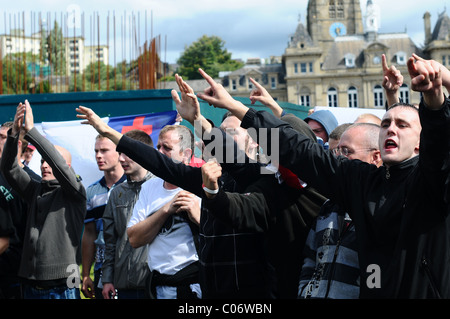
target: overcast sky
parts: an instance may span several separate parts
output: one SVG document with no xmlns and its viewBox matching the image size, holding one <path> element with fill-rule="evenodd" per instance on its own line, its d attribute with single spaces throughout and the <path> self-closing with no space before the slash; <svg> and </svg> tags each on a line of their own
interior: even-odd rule
<svg viewBox="0 0 450 319">
<path fill-rule="evenodd" d="M 295 32 L 299 19 L 306 25 L 307 0 L 188 0 L 88 0 L 76 1 L 54 0 L 16 0 L 8 2 L 7 8 L 2 7 L 0 18 L 0 34 L 5 33 L 5 15 L 8 21 L 10 16 L 15 17 L 23 13 L 28 24 L 30 12 L 41 12 L 43 16 L 49 13 L 58 17 L 65 12 L 83 12 L 85 16 L 85 37 L 88 37 L 90 17 L 98 13 L 100 20 L 100 26 L 105 25 L 108 13 L 116 16 L 116 25 L 117 43 L 119 43 L 120 21 L 125 15 L 127 22 L 132 20 L 128 17 L 133 13 L 136 18 L 139 12 L 140 30 L 139 35 L 142 43 L 146 31 L 149 39 L 152 30 L 154 36 L 161 36 L 161 57 L 174 64 L 184 49 L 203 35 L 216 35 L 225 41 L 225 48 L 232 53 L 232 58 L 239 58 L 245 60 L 252 57 L 265 58 L 272 56 L 281 56 L 285 51 L 289 37 Z M 381 9 L 381 33 L 406 31 L 417 45 L 422 46 L 424 39 L 423 14 L 427 11 L 431 13 L 432 28 L 434 27 L 438 14 L 444 11 L 450 0 L 434 0 L 430 1 L 418 0 L 373 0 Z M 364 14 L 367 0 L 360 0 L 363 14 Z M 145 13 L 147 13 L 147 31 L 144 22 Z M 10 28 L 7 20 L 6 31 Z M 71 36 L 73 29 L 68 29 Z M 78 28 L 77 35 L 82 34 Z M 109 44 L 112 45 L 112 37 Z"/>
</svg>

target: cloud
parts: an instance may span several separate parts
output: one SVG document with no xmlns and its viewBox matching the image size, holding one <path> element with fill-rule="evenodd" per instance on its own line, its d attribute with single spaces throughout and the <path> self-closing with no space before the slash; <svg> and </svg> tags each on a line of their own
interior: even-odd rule
<svg viewBox="0 0 450 319">
<path fill-rule="evenodd" d="M 86 37 L 89 31 L 89 16 L 95 12 L 99 13 L 103 30 L 107 14 L 116 14 L 117 38 L 120 33 L 120 20 L 123 15 L 140 14 L 140 37 L 143 44 L 145 31 L 149 37 L 153 26 L 153 36 L 161 35 L 162 56 L 167 56 L 169 62 L 175 62 L 184 48 L 205 34 L 220 36 L 225 42 L 225 46 L 232 54 L 233 58 L 241 58 L 256 57 L 267 58 L 272 55 L 282 55 L 286 49 L 289 36 L 295 32 L 300 14 L 304 24 L 306 19 L 308 0 L 226 0 L 198 0 L 194 1 L 176 0 L 84 0 L 80 1 L 72 0 L 16 0 L 9 3 L 3 10 L 8 13 L 29 12 L 55 13 L 66 12 L 69 7 L 78 6 L 81 12 L 85 13 Z M 434 28 L 438 14 L 444 10 L 448 0 L 443 1 L 403 0 L 399 1 L 385 0 L 373 0 L 381 9 L 381 27 L 380 32 L 385 33 L 406 31 L 417 45 L 422 45 L 424 36 L 423 15 L 428 10 L 431 14 L 431 21 Z M 362 12 L 364 15 L 367 0 L 360 0 Z M 147 12 L 147 30 L 144 30 L 145 21 L 143 20 Z M 167 52 L 163 51 L 167 36 Z M 130 19 L 126 18 L 128 31 Z M 4 26 L 0 24 L 0 30 Z"/>
</svg>

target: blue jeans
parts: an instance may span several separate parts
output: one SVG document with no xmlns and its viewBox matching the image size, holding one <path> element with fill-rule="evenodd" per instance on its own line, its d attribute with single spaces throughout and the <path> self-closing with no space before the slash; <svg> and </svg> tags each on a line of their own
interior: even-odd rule
<svg viewBox="0 0 450 319">
<path fill-rule="evenodd" d="M 80 299 L 80 293 L 79 288 L 69 288 L 64 286 L 47 289 L 42 289 L 33 287 L 29 285 L 25 285 L 24 290 L 24 299 Z"/>
</svg>

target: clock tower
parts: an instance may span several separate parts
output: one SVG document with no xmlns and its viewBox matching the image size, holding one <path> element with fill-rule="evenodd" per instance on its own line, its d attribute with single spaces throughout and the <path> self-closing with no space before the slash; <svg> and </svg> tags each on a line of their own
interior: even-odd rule
<svg viewBox="0 0 450 319">
<path fill-rule="evenodd" d="M 317 44 L 325 42 L 333 42 L 336 37 L 340 36 L 358 34 L 363 34 L 362 12 L 361 11 L 360 0 L 309 0 L 308 2 L 307 29 L 313 41 Z"/>
</svg>

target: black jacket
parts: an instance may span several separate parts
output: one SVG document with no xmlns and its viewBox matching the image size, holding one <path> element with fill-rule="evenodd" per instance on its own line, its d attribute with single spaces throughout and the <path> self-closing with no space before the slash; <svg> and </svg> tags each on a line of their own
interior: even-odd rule
<svg viewBox="0 0 450 319">
<path fill-rule="evenodd" d="M 421 102 L 420 115 L 422 130 L 420 144 L 420 155 L 390 168 L 388 175 L 385 167 L 377 167 L 360 161 L 337 158 L 295 131 L 288 125 L 266 112 L 250 109 L 244 117 L 241 126 L 245 128 L 279 128 L 279 145 L 280 163 L 294 172 L 303 180 L 334 201 L 349 213 L 355 224 L 357 237 L 361 274 L 361 298 L 450 298 L 450 258 L 449 184 L 450 101 L 447 99 L 441 110 L 435 111 L 428 110 Z M 380 285 L 373 288 L 374 279 L 380 279 Z"/>
<path fill-rule="evenodd" d="M 298 284 L 303 260 L 303 248 L 312 223 L 326 199 L 310 187 L 299 189 L 292 188 L 284 182 L 280 184 L 274 174 L 264 174 L 255 182 L 247 187 L 244 194 L 225 192 L 222 188 L 214 199 L 203 198 L 204 204 L 216 218 L 229 224 L 239 231 L 266 233 L 268 238 L 268 254 L 270 262 L 275 269 L 277 284 L 277 298 L 284 299 L 297 299 Z"/>
<path fill-rule="evenodd" d="M 202 292 L 202 298 L 207 299 L 230 298 L 272 298 L 274 286 L 274 271 L 268 261 L 267 252 L 267 240 L 265 234 L 252 232 L 239 232 L 227 223 L 220 220 L 210 213 L 202 203 L 199 236 L 200 281 Z M 123 135 L 117 147 L 117 151 L 124 153 L 142 166 L 150 171 L 155 175 L 198 196 L 203 197 L 201 168 L 188 166 L 174 161 L 152 147 Z M 234 180 L 228 180 L 234 178 L 226 174 L 226 181 L 221 181 L 229 187 L 236 187 Z M 246 169 L 240 176 L 250 173 L 248 167 L 242 164 L 241 168 Z M 239 175 L 239 164 L 235 169 L 233 176 Z M 232 191 L 236 189 L 226 189 Z"/>
</svg>

